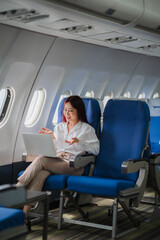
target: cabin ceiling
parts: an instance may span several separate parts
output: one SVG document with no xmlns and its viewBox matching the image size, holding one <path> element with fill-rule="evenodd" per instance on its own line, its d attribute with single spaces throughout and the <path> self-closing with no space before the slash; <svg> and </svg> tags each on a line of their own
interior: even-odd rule
<svg viewBox="0 0 160 240">
<path fill-rule="evenodd" d="M 77 0 L 16 0 L 0 0 L 0 23 L 24 29 L 38 32 L 63 38 L 75 40 L 103 46 L 128 51 L 154 56 L 160 57 L 160 0 Z"/>
</svg>

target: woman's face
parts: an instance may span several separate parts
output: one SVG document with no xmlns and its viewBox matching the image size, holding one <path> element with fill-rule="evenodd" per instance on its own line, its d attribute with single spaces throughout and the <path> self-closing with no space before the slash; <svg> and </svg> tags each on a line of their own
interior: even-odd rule
<svg viewBox="0 0 160 240">
<path fill-rule="evenodd" d="M 65 104 L 64 108 L 63 113 L 65 117 L 67 122 L 71 122 L 76 123 L 79 121 L 77 111 L 75 108 L 74 109 L 70 102 L 68 102 L 66 103 Z"/>
</svg>

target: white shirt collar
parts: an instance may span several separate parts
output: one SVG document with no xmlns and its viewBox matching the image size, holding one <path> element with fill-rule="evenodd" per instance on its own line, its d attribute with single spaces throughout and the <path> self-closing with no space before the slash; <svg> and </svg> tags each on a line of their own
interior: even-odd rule
<svg viewBox="0 0 160 240">
<path fill-rule="evenodd" d="M 73 131 L 80 129 L 80 128 L 82 124 L 82 123 L 80 120 L 70 131 L 68 134 L 67 121 L 65 124 L 65 131 L 68 135 L 69 134 Z"/>
</svg>

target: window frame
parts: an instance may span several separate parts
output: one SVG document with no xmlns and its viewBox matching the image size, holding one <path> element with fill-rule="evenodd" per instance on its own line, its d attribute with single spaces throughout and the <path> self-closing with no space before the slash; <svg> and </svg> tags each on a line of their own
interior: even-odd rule
<svg viewBox="0 0 160 240">
<path fill-rule="evenodd" d="M 94 91 L 92 90 L 87 90 L 85 94 L 85 97 L 92 98 L 94 98 Z"/>
<path fill-rule="evenodd" d="M 12 108 L 15 97 L 15 92 L 13 88 L 11 87 L 5 87 L 7 88 L 2 88 L 0 91 L 5 90 L 7 91 L 5 95 L 7 95 L 4 97 L 6 98 L 1 101 L 3 101 L 1 110 L 0 115 L 0 128 L 4 126 L 8 120 L 9 118 L 10 113 Z"/>
<path fill-rule="evenodd" d="M 58 101 L 57 106 L 54 113 L 52 121 L 52 123 L 55 127 L 57 125 L 58 117 L 58 111 L 59 105 L 63 98 L 64 98 L 68 97 L 72 95 L 72 91 L 70 90 L 67 90 L 63 91 L 63 92 L 60 96 Z"/>
<path fill-rule="evenodd" d="M 138 99 L 145 99 L 146 97 L 144 92 L 143 92 L 138 95 Z"/>
<path fill-rule="evenodd" d="M 34 91 L 29 107 L 28 108 L 28 109 L 24 123 L 25 127 L 32 127 L 37 123 L 40 118 L 46 101 L 47 95 L 46 90 L 44 88 L 40 88 Z"/>
<path fill-rule="evenodd" d="M 159 98 L 159 93 L 157 92 L 155 93 L 154 93 L 152 98 L 154 99 Z"/>
<path fill-rule="evenodd" d="M 107 102 L 111 99 L 113 99 L 113 92 L 109 91 L 111 92 L 106 93 L 103 99 L 103 103 L 104 107 L 106 106 Z M 107 100 L 106 101 L 106 99 L 107 99 Z"/>
<path fill-rule="evenodd" d="M 128 91 L 124 93 L 123 97 L 127 98 L 131 98 L 131 93 L 132 92 Z"/>
</svg>

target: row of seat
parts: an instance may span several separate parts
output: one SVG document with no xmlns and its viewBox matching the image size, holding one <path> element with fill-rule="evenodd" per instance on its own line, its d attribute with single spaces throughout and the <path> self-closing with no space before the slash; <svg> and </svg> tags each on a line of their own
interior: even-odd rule
<svg viewBox="0 0 160 240">
<path fill-rule="evenodd" d="M 148 100 L 148 104 L 150 111 L 151 121 L 150 125 L 149 138 L 149 144 L 151 153 L 159 153 L 160 151 L 160 131 L 158 126 L 160 121 L 160 106 L 160 99 L 150 99 L 152 100 Z M 84 102 L 86 110 L 87 118 L 89 124 L 94 127 L 95 130 L 98 136 L 100 135 L 101 129 L 100 121 L 101 117 L 101 109 L 98 100 L 91 98 L 82 98 Z M 54 184 L 52 184 L 52 178 L 54 183 L 57 178 L 57 177 L 52 176 L 50 177 L 49 177 L 45 183 L 44 188 L 45 189 L 52 189 L 52 187 L 54 191 Z M 63 99 L 60 104 L 59 106 L 58 113 L 58 123 L 62 122 L 62 118 L 63 106 L 65 99 Z M 57 185 L 59 189 L 63 189 L 65 185 L 67 176 L 62 175 L 58 177 L 62 179 L 62 181 L 58 180 L 58 182 L 61 185 Z M 50 126 L 53 115 L 53 111 L 51 111 L 46 127 Z"/>
<path fill-rule="evenodd" d="M 112 231 L 112 237 L 114 240 L 117 236 L 117 214 L 118 202 L 120 204 L 134 225 L 137 226 L 137 221 L 133 219 L 131 212 L 132 206 L 138 206 L 143 196 L 147 183 L 150 159 L 143 159 L 145 150 L 148 146 L 148 133 L 150 138 L 150 146 L 151 144 L 151 133 L 149 134 L 149 128 L 151 132 L 151 127 L 155 127 L 151 116 L 151 125 L 150 122 L 150 111 L 147 103 L 143 101 L 121 100 L 110 100 L 104 110 L 103 117 L 103 127 L 102 132 L 100 135 L 100 153 L 96 160 L 94 168 L 93 174 L 89 174 L 90 167 L 89 163 L 95 161 L 95 156 L 76 156 L 71 162 L 71 167 L 78 166 L 86 161 L 87 165 L 83 176 L 53 175 L 48 177 L 45 182 L 43 189 L 46 190 L 61 190 L 60 204 L 59 208 L 58 227 L 60 230 L 63 221 L 70 221 L 63 219 L 63 208 L 64 192 L 68 197 L 68 191 L 89 194 L 114 199 L 113 210 L 113 221 L 111 226 L 88 223 L 89 226 L 104 228 Z M 100 124 L 101 112 L 99 104 L 96 99 L 88 98 L 82 98 L 85 104 L 88 122 L 94 127 L 96 132 L 100 132 Z M 62 122 L 62 112 L 64 101 L 64 99 L 59 106 L 58 117 L 58 122 Z M 85 225 L 87 224 L 81 221 L 70 220 L 71 223 L 75 223 Z M 78 208 L 84 219 L 88 216 L 78 207 Z M 47 125 L 52 118 L 52 113 L 50 113 Z M 152 168 L 152 172 L 155 167 L 155 161 L 153 161 Z"/>
<path fill-rule="evenodd" d="M 150 125 L 149 138 L 149 152 L 150 162 L 149 160 L 150 166 L 150 171 L 149 178 L 150 182 L 148 182 L 148 185 L 152 185 L 151 186 L 154 190 L 155 193 L 153 205 L 154 205 L 154 209 L 152 215 L 150 219 L 150 222 L 156 220 L 160 218 L 159 198 L 160 196 L 160 127 L 159 129 L 160 121 L 160 98 L 156 98 L 158 99 L 150 99 L 147 101 L 150 111 L 151 121 Z M 150 204 L 150 202 L 147 201 L 145 202 Z"/>
<path fill-rule="evenodd" d="M 94 226 L 110 230 L 112 231 L 112 238 L 116 239 L 116 227 L 118 202 L 122 207 L 135 226 L 137 226 L 137 222 L 133 218 L 131 214 L 131 206 L 138 206 L 143 196 L 146 187 L 148 176 L 148 171 L 151 170 L 151 176 L 155 176 L 155 171 L 159 172 L 158 163 L 155 168 L 155 160 L 143 158 L 146 150 L 149 150 L 153 154 L 157 141 L 157 137 L 154 133 L 158 123 L 156 124 L 160 119 L 154 116 L 149 109 L 153 108 L 157 110 L 160 105 L 156 104 L 157 107 L 154 106 L 154 100 L 150 100 L 147 105 L 146 101 L 118 100 L 110 100 L 106 107 L 103 114 L 103 129 L 100 138 L 101 147 L 100 148 L 100 153 L 96 161 L 93 174 L 92 176 L 88 176 L 88 171 L 82 176 L 53 175 L 48 177 L 44 185 L 44 189 L 49 190 L 61 190 L 59 211 L 58 226 L 59 230 L 61 228 L 62 220 L 64 192 L 68 196 L 68 191 L 89 194 L 104 197 L 115 198 L 113 206 L 113 222 L 112 226 L 101 226 L 89 223 L 89 226 Z M 97 133 L 100 129 L 100 124 L 101 112 L 97 99 L 83 99 L 85 104 L 88 122 L 94 127 Z M 63 100 L 60 105 L 59 110 L 59 122 L 62 121 Z M 67 220 L 67 222 L 82 224 L 83 226 L 84 223 L 80 221 Z M 152 177 L 153 186 L 155 187 L 158 179 L 154 177 Z M 82 157 L 79 156 L 74 159 L 75 163 L 81 161 Z M 78 208 L 84 219 L 88 217 L 87 216 Z M 83 156 L 86 161 L 91 156 Z M 93 158 L 88 160 L 94 162 Z M 150 115 L 151 117 L 151 124 L 150 121 Z M 72 167 L 74 166 L 72 161 Z"/>
<path fill-rule="evenodd" d="M 60 230 L 63 221 L 107 229 L 112 231 L 112 237 L 114 240 L 117 236 L 116 232 L 117 230 L 117 215 L 118 203 L 120 204 L 135 226 L 137 226 L 137 221 L 132 218 L 131 211 L 131 207 L 138 206 L 143 196 L 147 182 L 148 172 L 148 162 L 143 157 L 144 151 L 148 145 L 147 139 L 148 135 L 150 119 L 150 114 L 148 106 L 145 101 L 119 100 L 110 100 L 104 110 L 103 117 L 103 127 L 102 132 L 100 135 L 100 153 L 96 160 L 92 176 L 88 176 L 88 172 L 86 171 L 83 176 L 51 175 L 47 178 L 44 185 L 44 189 L 51 190 L 57 189 L 61 190 L 60 204 L 59 208 L 58 227 Z M 93 196 L 99 196 L 114 199 L 113 210 L 113 219 L 112 226 L 100 225 L 87 222 L 73 220 L 63 219 L 63 208 L 64 192 L 66 196 L 67 191 L 89 194 Z M 100 121 L 100 107 L 94 108 L 91 111 L 95 118 L 93 123 Z M 87 160 L 90 156 L 77 156 L 74 160 L 79 162 L 79 167 L 83 157 Z M 84 219 L 88 216 L 78 207 L 78 208 Z M 91 99 L 87 99 L 87 104 L 90 100 L 93 103 L 98 101 Z M 62 115 L 63 103 L 62 103 L 60 112 Z M 97 123 L 95 130 L 97 131 L 98 125 Z M 72 167 L 74 166 L 73 159 L 72 160 Z M 89 111 L 87 111 L 87 119 L 88 117 Z"/>
</svg>

